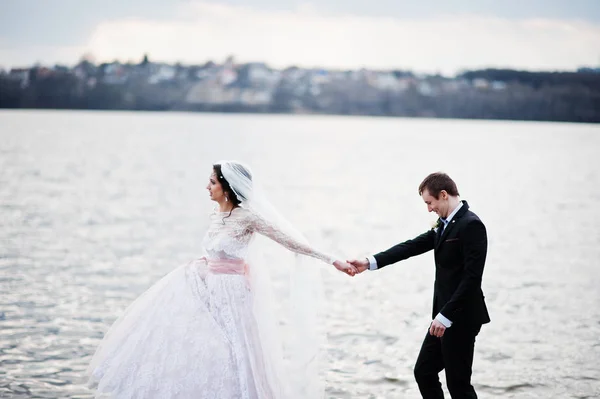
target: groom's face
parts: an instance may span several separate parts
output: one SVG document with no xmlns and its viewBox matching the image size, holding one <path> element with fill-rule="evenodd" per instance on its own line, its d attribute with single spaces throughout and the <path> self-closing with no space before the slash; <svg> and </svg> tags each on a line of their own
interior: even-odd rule
<svg viewBox="0 0 600 399">
<path fill-rule="evenodd" d="M 449 204 L 447 191 L 443 190 L 441 191 L 437 199 L 429 193 L 429 192 L 426 188 L 422 193 L 422 197 L 427 206 L 428 212 L 435 212 L 438 216 L 445 219 L 448 215 Z"/>
</svg>

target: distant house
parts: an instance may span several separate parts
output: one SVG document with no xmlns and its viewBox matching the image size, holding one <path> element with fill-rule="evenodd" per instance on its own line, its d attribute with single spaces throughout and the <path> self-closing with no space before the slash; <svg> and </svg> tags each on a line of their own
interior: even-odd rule
<svg viewBox="0 0 600 399">
<path fill-rule="evenodd" d="M 231 67 L 226 67 L 221 70 L 219 74 L 219 80 L 221 84 L 221 85 L 226 86 L 236 81 L 238 76 L 236 71 Z"/>
<path fill-rule="evenodd" d="M 490 84 L 489 83 L 486 79 L 480 78 L 475 78 L 472 83 L 474 88 L 481 89 L 485 89 L 489 88 Z"/>
<path fill-rule="evenodd" d="M 328 75 L 331 82 L 332 81 L 342 81 L 347 80 L 347 72 L 343 71 L 329 71 Z"/>
<path fill-rule="evenodd" d="M 314 70 L 310 72 L 310 80 L 313 85 L 316 85 L 328 83 L 330 79 L 329 73 L 325 70 Z"/>
<path fill-rule="evenodd" d="M 246 105 L 267 105 L 271 104 L 273 99 L 273 95 L 272 91 L 266 90 L 260 90 L 246 89 L 241 92 L 240 98 L 240 102 Z"/>
<path fill-rule="evenodd" d="M 298 81 L 304 78 L 308 72 L 308 71 L 300 68 L 294 67 L 290 67 L 292 68 L 288 68 L 282 72 L 282 78 L 291 81 Z"/>
<path fill-rule="evenodd" d="M 102 64 L 103 79 L 102 79 L 104 83 L 109 84 L 118 85 L 126 83 L 127 77 L 124 67 L 119 62 L 114 62 L 109 64 Z"/>
<path fill-rule="evenodd" d="M 359 70 L 355 70 L 351 71 L 349 76 L 350 80 L 355 81 L 360 81 L 366 79 L 367 75 L 366 71 L 363 69 Z"/>
<path fill-rule="evenodd" d="M 204 80 L 197 83 L 188 91 L 185 102 L 192 104 L 206 104 L 217 105 L 235 102 L 237 100 L 234 92 L 228 91 L 220 84 L 215 80 L 212 79 L 208 80 Z"/>
<path fill-rule="evenodd" d="M 507 84 L 505 82 L 499 81 L 493 81 L 491 84 L 491 88 L 494 90 L 504 90 L 507 88 Z"/>
<path fill-rule="evenodd" d="M 398 91 L 405 91 L 409 89 L 410 87 L 414 87 L 416 84 L 416 79 L 412 77 L 402 77 L 398 79 Z"/>
<path fill-rule="evenodd" d="M 45 67 L 37 67 L 39 68 L 34 68 L 33 71 L 35 75 L 36 78 L 46 78 L 51 76 L 56 75 L 56 71 L 53 69 Z"/>
<path fill-rule="evenodd" d="M 156 84 L 161 82 L 170 81 L 174 79 L 176 75 L 177 71 L 175 67 L 168 65 L 160 65 L 157 69 L 148 79 L 148 83 L 152 84 Z"/>
<path fill-rule="evenodd" d="M 195 77 L 200 80 L 206 79 L 212 77 L 214 72 L 209 69 L 200 69 L 195 72 Z"/>
<path fill-rule="evenodd" d="M 71 72 L 69 67 L 62 65 L 56 65 L 50 69 L 58 73 L 69 73 Z"/>
<path fill-rule="evenodd" d="M 390 72 L 380 72 L 373 75 L 370 80 L 371 85 L 380 90 L 389 90 L 394 91 L 399 89 L 399 84 L 398 80 L 394 74 Z"/>
<path fill-rule="evenodd" d="M 460 88 L 460 82 L 454 79 L 450 79 L 452 80 L 444 80 L 442 84 L 442 90 L 446 92 L 452 93 L 457 92 Z"/>
<path fill-rule="evenodd" d="M 262 63 L 250 63 L 246 65 L 247 71 L 247 78 L 251 85 L 256 87 L 257 86 L 270 87 L 276 84 L 280 80 L 282 75 L 280 71 L 275 71 L 269 68 L 266 64 Z"/>
<path fill-rule="evenodd" d="M 421 95 L 426 96 L 435 96 L 435 92 L 433 87 L 429 82 L 425 81 L 421 81 L 417 86 L 417 90 Z"/>
<path fill-rule="evenodd" d="M 24 88 L 28 86 L 30 81 L 30 69 L 26 68 L 12 68 L 8 74 L 8 79 L 19 81 L 22 88 Z"/>
<path fill-rule="evenodd" d="M 97 67 L 93 64 L 87 61 L 82 61 L 73 68 L 73 72 L 77 78 L 81 79 L 85 79 L 88 77 L 95 76 L 97 72 Z"/>
</svg>

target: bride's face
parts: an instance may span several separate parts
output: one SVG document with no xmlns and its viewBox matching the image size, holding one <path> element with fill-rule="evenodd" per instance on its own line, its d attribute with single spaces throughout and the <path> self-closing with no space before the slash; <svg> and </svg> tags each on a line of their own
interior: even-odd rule
<svg viewBox="0 0 600 399">
<path fill-rule="evenodd" d="M 217 179 L 217 175 L 213 172 L 209 177 L 209 181 L 207 187 L 206 187 L 209 193 L 211 200 L 219 202 L 225 199 L 224 193 L 221 185 Z"/>
</svg>

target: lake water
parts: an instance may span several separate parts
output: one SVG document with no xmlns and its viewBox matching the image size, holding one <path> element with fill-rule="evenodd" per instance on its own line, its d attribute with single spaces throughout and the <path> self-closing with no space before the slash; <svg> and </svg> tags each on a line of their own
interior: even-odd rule
<svg viewBox="0 0 600 399">
<path fill-rule="evenodd" d="M 598 125 L 353 117 L 54 111 L 1 111 L 0 116 L 0 398 L 90 398 L 81 375 L 108 325 L 133 299 L 171 269 L 199 255 L 206 217 L 212 206 L 204 188 L 214 160 L 239 159 L 251 165 L 282 212 L 320 248 L 344 257 L 365 256 L 426 231 L 434 219 L 416 192 L 419 182 L 431 171 L 445 170 L 457 181 L 461 195 L 488 226 L 489 250 L 483 283 L 492 323 L 483 327 L 476 344 L 473 383 L 482 398 L 600 398 L 600 129 Z M 324 272 L 327 290 L 328 365 L 325 371 L 328 398 L 420 398 L 411 372 L 430 319 L 434 269 L 431 253 L 350 279 L 332 269 Z"/>
</svg>

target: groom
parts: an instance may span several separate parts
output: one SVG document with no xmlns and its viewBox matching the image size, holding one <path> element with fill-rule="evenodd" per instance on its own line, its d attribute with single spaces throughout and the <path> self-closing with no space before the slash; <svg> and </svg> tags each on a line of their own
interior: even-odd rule
<svg viewBox="0 0 600 399">
<path fill-rule="evenodd" d="M 482 325 L 490 321 L 481 286 L 487 248 L 487 239 L 485 226 L 475 214 L 469 210 L 468 202 L 460 200 L 456 183 L 445 173 L 433 173 L 426 177 L 419 187 L 419 193 L 427 206 L 429 212 L 435 212 L 439 217 L 436 227 L 418 236 L 368 258 L 348 261 L 361 272 L 367 269 L 376 270 L 405 259 L 433 250 L 436 269 L 434 289 L 432 321 L 424 340 L 415 366 L 414 373 L 423 399 L 444 398 L 438 375 L 445 368 L 448 389 L 453 399 L 478 398 L 471 384 L 472 367 L 475 339 Z"/>
</svg>

